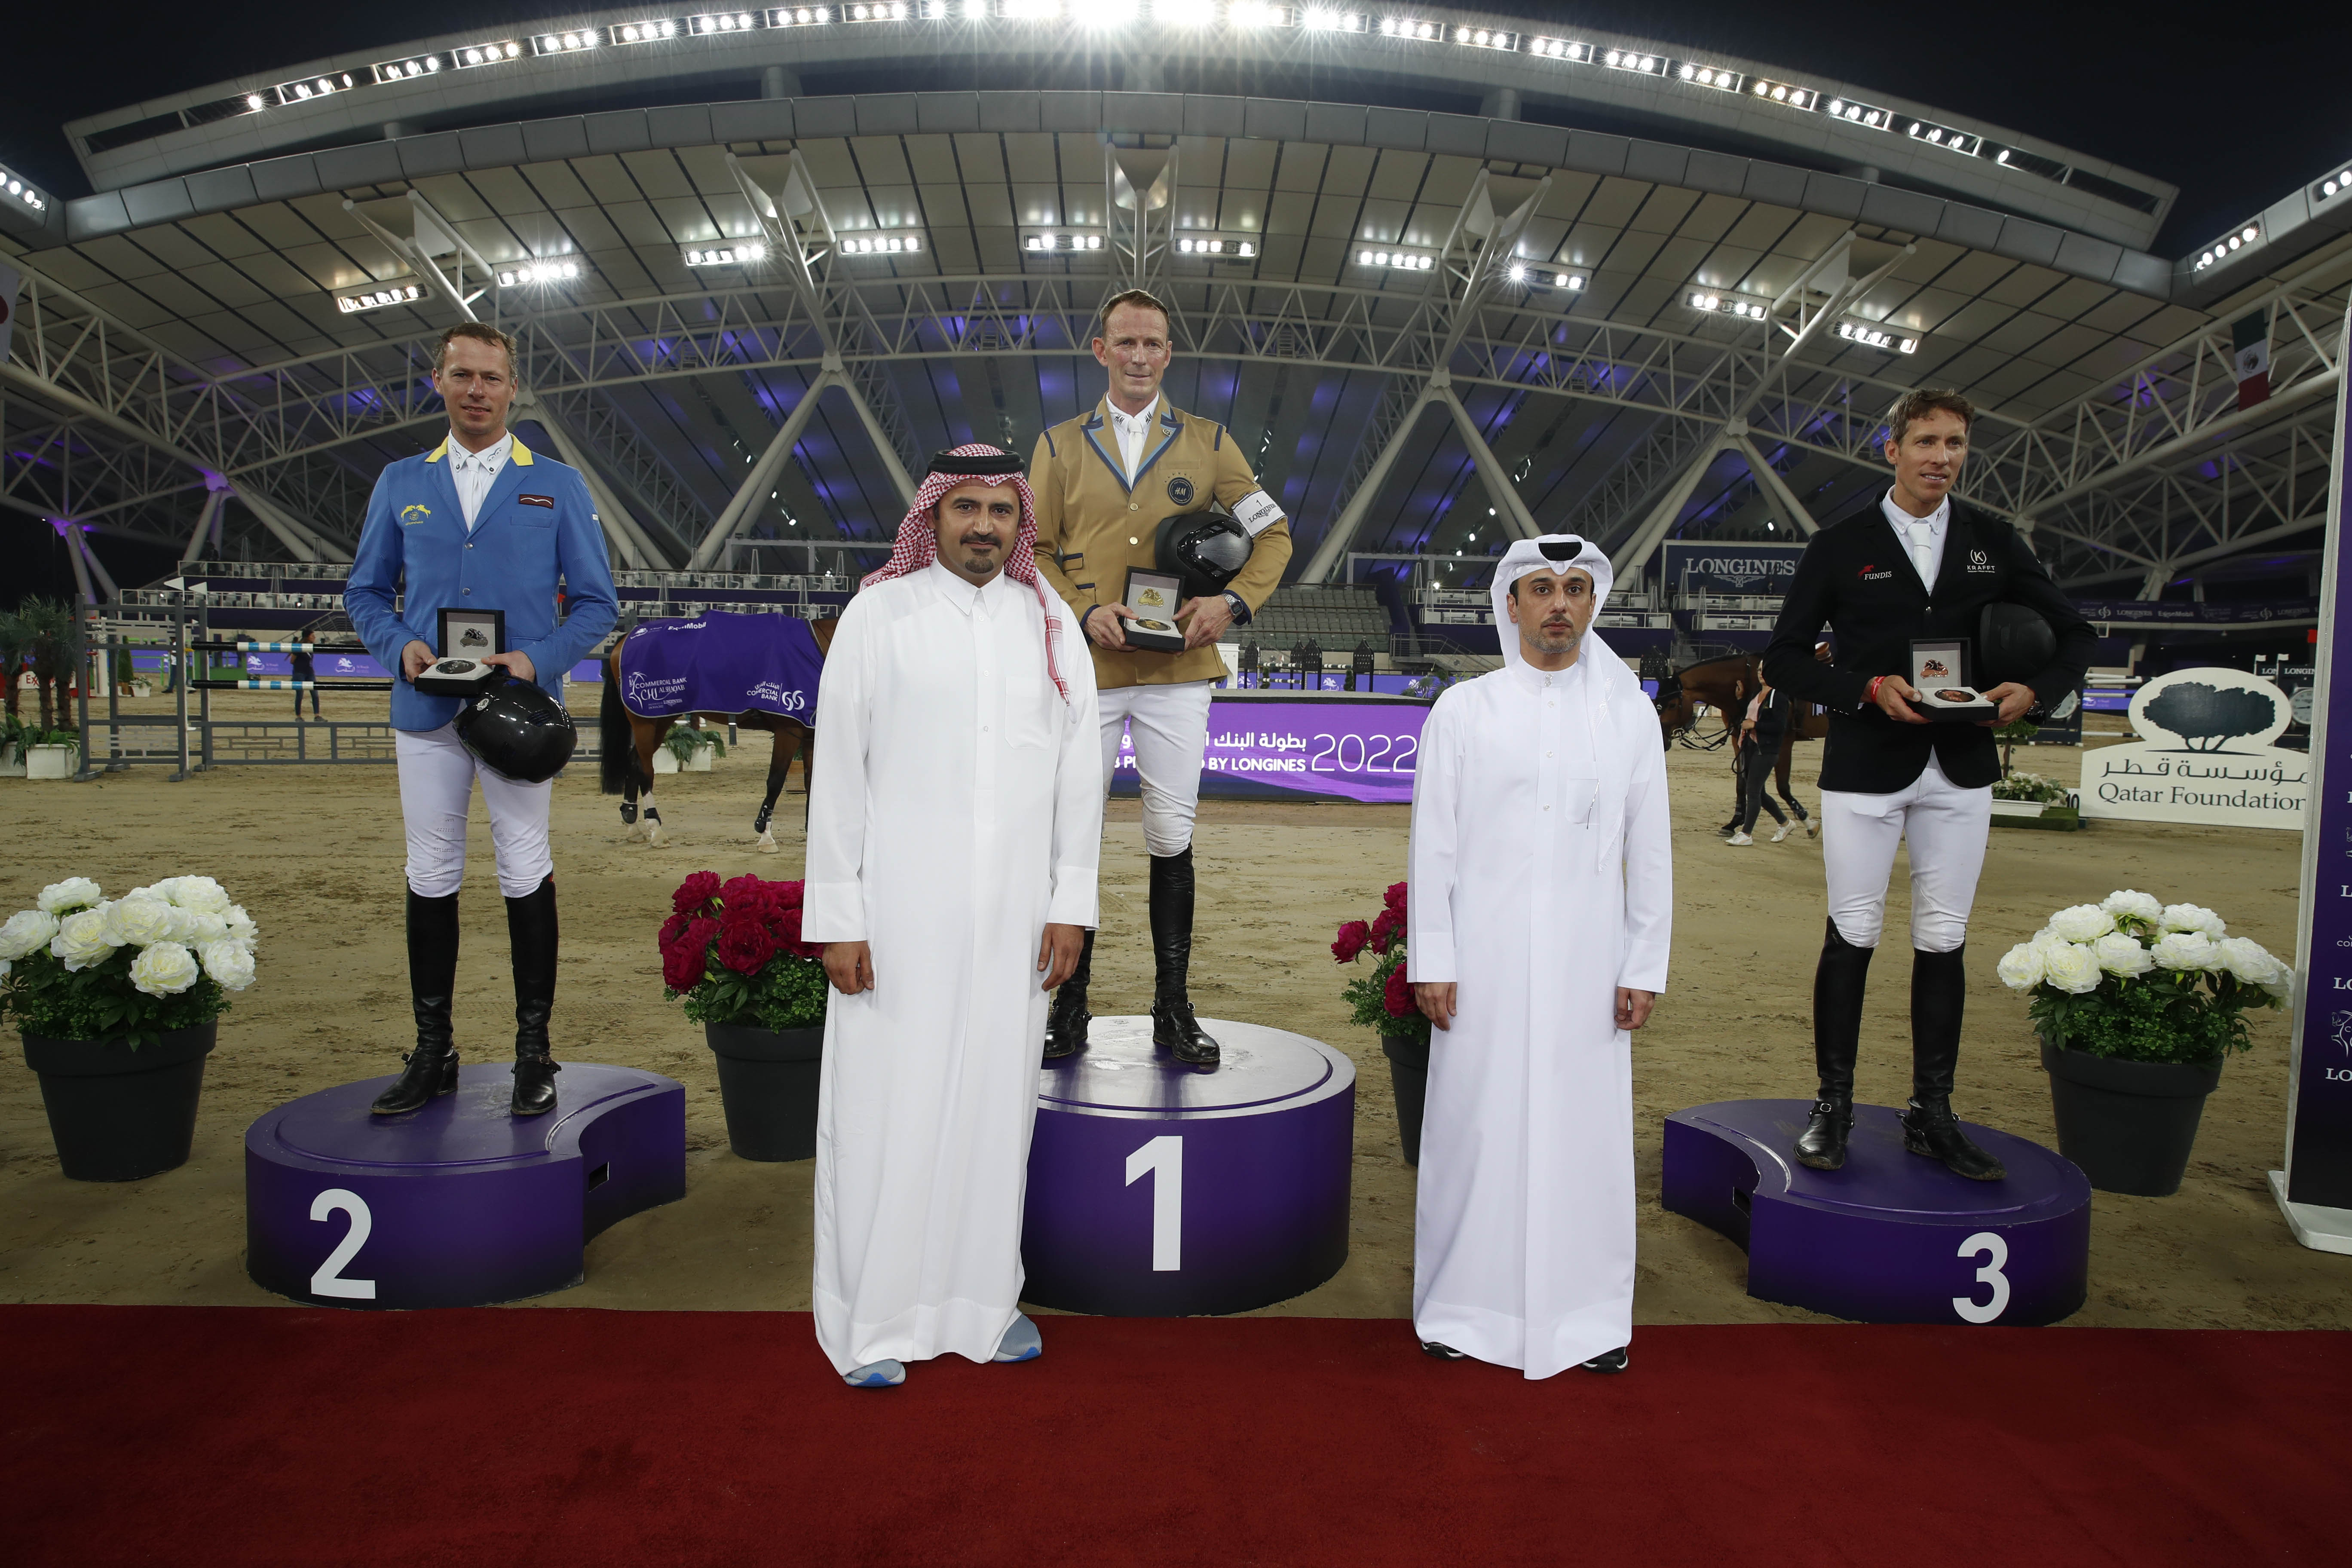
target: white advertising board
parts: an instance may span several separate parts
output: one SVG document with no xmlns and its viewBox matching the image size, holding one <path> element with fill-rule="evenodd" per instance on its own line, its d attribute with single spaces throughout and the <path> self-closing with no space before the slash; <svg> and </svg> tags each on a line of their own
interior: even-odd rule
<svg viewBox="0 0 2352 1568">
<path fill-rule="evenodd" d="M 2084 751 L 2079 799 L 2084 817 L 2301 830 L 2313 773 L 2309 754 L 2271 745 L 2292 719 L 2290 700 L 2280 687 L 2246 672 L 2227 668 L 2198 668 L 2170 672 L 2147 683 L 2133 696 L 2128 715 L 2137 741 Z"/>
</svg>

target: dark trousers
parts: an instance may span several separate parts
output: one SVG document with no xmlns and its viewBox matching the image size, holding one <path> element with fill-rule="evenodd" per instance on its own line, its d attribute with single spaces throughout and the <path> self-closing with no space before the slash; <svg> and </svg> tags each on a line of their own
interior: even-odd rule
<svg viewBox="0 0 2352 1568">
<path fill-rule="evenodd" d="M 1740 754 L 1742 775 L 1742 807 L 1738 828 L 1741 833 L 1752 833 L 1758 819 L 1759 808 L 1769 813 L 1776 821 L 1785 826 L 1789 819 L 1767 791 L 1778 755 L 1777 737 L 1769 752 L 1759 741 L 1751 739 L 1742 744 Z"/>
</svg>

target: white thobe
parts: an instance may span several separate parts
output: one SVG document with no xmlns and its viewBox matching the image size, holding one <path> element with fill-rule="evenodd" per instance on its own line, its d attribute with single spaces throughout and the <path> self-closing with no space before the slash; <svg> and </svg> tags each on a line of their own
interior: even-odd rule
<svg viewBox="0 0 2352 1568">
<path fill-rule="evenodd" d="M 1414 1321 L 1419 1336 L 1540 1379 L 1630 1342 L 1635 1246 L 1630 1037 L 1613 1023 L 1616 988 L 1664 989 L 1673 902 L 1666 785 L 1655 720 L 1630 670 L 1590 635 L 1576 666 L 1550 675 L 1518 661 L 1444 692 L 1425 725 L 1412 815 L 1408 964 L 1412 982 L 1456 982 L 1458 1012 L 1449 1031 L 1433 1031 L 1416 1202 Z"/>
<path fill-rule="evenodd" d="M 1045 923 L 1095 926 L 1102 796 L 1092 663 L 1066 624 L 1057 660 L 1070 694 L 1066 704 L 1046 676 L 1044 615 L 1031 587 L 999 576 L 981 589 L 938 565 L 861 591 L 847 606 L 825 660 L 816 710 L 823 716 L 808 825 L 803 936 L 811 942 L 867 941 L 877 984 L 855 997 L 830 992 L 821 1079 L 815 1181 L 814 1310 L 819 1343 L 838 1370 L 954 1352 L 985 1363 L 1015 1315 L 1024 1276 L 1019 1251 L 1027 1162 L 1047 1000 L 1035 963 Z"/>
</svg>

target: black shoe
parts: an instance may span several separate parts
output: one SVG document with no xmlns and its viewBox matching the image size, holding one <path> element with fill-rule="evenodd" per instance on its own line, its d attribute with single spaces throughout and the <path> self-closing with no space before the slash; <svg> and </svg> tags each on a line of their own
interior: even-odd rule
<svg viewBox="0 0 2352 1568">
<path fill-rule="evenodd" d="M 552 1058 L 548 1033 L 557 974 L 558 931 L 554 883 L 551 875 L 529 895 L 507 900 L 517 1024 L 514 1085 L 509 1110 L 516 1118 L 544 1114 L 556 1105 L 555 1075 L 561 1068 Z"/>
<path fill-rule="evenodd" d="M 1155 956 L 1155 998 L 1151 1009 L 1154 1046 L 1171 1050 L 1178 1060 L 1191 1066 L 1214 1068 L 1222 1060 L 1218 1042 L 1201 1029 L 1188 996 L 1187 983 L 1192 936 L 1195 889 L 1192 850 L 1189 846 L 1175 856 L 1151 856 L 1149 906 Z"/>
<path fill-rule="evenodd" d="M 1433 1358 L 1449 1361 L 1468 1359 L 1467 1353 L 1438 1342 L 1423 1342 L 1420 1346 L 1423 1353 Z"/>
<path fill-rule="evenodd" d="M 1186 999 L 1155 999 L 1151 1011 L 1155 1047 L 1170 1049 L 1178 1061 L 1192 1066 L 1216 1067 L 1222 1060 L 1219 1042 L 1201 1028 L 1192 1005 Z"/>
<path fill-rule="evenodd" d="M 1810 1168 L 1827 1171 L 1839 1170 L 1845 1162 L 1848 1139 L 1854 1121 L 1851 1099 L 1824 1099 L 1815 1102 L 1805 1131 L 1796 1142 L 1795 1152 L 1800 1163 Z"/>
<path fill-rule="evenodd" d="M 1629 1363 L 1629 1347 L 1620 1347 L 1580 1363 L 1580 1369 L 1591 1373 L 1610 1374 L 1620 1373 L 1627 1370 Z"/>
<path fill-rule="evenodd" d="M 458 947 L 457 896 L 425 899 L 411 889 L 406 894 L 406 932 L 413 1009 L 417 1037 L 416 1049 L 404 1057 L 404 1071 L 371 1105 L 371 1115 L 401 1115 L 420 1109 L 435 1097 L 454 1092 L 458 1081 L 458 1060 L 453 1039 L 451 1011 Z"/>
<path fill-rule="evenodd" d="M 1070 977 L 1055 991 L 1048 1015 L 1043 1055 L 1045 1059 L 1064 1058 L 1083 1049 L 1087 1042 L 1087 1030 L 1092 1016 L 1087 1008 L 1092 953 L 1096 932 L 1088 929 L 1084 934 L 1080 957 Z"/>
<path fill-rule="evenodd" d="M 1948 1102 L 1938 1101 L 1924 1106 L 1915 1098 L 1901 1117 L 1906 1149 L 1912 1153 L 1937 1160 L 1956 1173 L 1971 1180 L 1990 1182 L 2006 1179 L 2006 1167 L 1966 1137 Z"/>
</svg>

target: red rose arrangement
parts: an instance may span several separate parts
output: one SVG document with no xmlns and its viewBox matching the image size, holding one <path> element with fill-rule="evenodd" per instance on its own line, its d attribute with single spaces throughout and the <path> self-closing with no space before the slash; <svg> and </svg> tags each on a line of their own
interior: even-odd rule
<svg viewBox="0 0 2352 1568">
<path fill-rule="evenodd" d="M 722 882 L 716 873 L 702 870 L 688 877 L 673 896 L 673 912 L 660 928 L 657 939 L 667 996 L 685 999 L 687 1018 L 697 1023 L 739 1024 L 779 1029 L 814 1027 L 824 1022 L 827 987 L 821 963 L 823 946 L 803 940 L 803 882 L 770 881 L 748 875 Z"/>
<path fill-rule="evenodd" d="M 1354 1022 L 1386 1037 L 1426 1040 L 1429 1022 L 1417 1009 L 1407 975 L 1406 952 L 1407 883 L 1400 882 L 1388 887 L 1381 909 L 1371 921 L 1351 921 L 1340 926 L 1330 947 L 1336 961 L 1351 964 L 1369 951 L 1376 956 L 1372 969 L 1349 981 L 1342 994 L 1351 1005 Z"/>
</svg>

